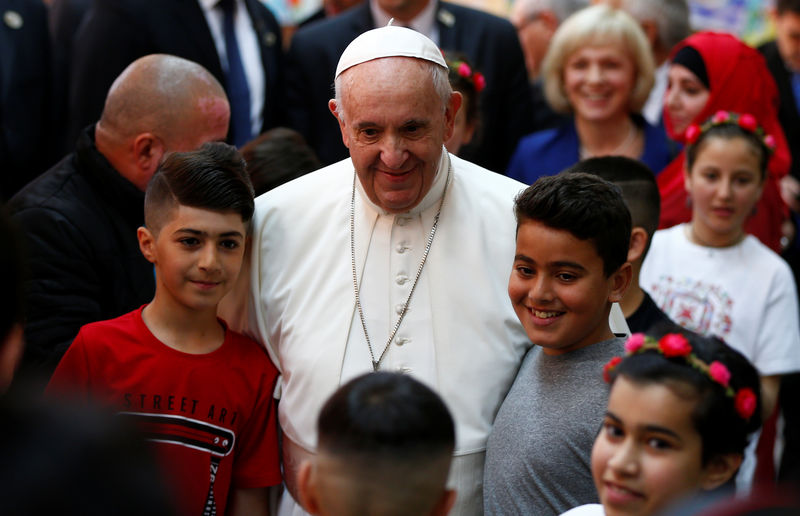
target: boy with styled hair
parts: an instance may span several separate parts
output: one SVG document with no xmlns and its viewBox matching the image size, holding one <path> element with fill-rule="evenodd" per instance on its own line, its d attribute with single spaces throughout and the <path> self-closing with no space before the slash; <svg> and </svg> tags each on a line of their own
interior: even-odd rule
<svg viewBox="0 0 800 516">
<path fill-rule="evenodd" d="M 48 386 L 48 394 L 68 392 L 119 411 L 120 415 L 138 427 L 154 448 L 172 488 L 181 514 L 267 514 L 266 487 L 281 482 L 277 451 L 277 427 L 273 391 L 278 373 L 262 349 L 253 341 L 229 329 L 216 315 L 218 303 L 234 284 L 242 265 L 248 225 L 254 209 L 253 192 L 241 155 L 234 148 L 222 143 L 207 143 L 198 151 L 171 154 L 150 181 L 145 198 L 145 226 L 137 230 L 141 251 L 155 267 L 156 293 L 151 303 L 121 317 L 84 326 L 64 356 Z"/>
<path fill-rule="evenodd" d="M 631 267 L 627 260 L 631 228 L 630 214 L 617 187 L 593 175 L 574 173 L 540 178 L 514 200 L 517 223 L 516 253 L 508 289 L 512 304 L 534 347 L 526 355 L 510 390 L 498 412 L 487 446 L 484 486 L 484 502 L 486 515 L 514 514 L 556 515 L 581 504 L 598 502 L 590 467 L 591 448 L 606 410 L 607 388 L 603 380 L 602 367 L 611 358 L 623 352 L 624 339 L 615 337 L 609 326 L 611 304 L 621 300 L 631 278 Z"/>
<path fill-rule="evenodd" d="M 377 372 L 360 376 L 343 385 L 330 397 L 321 410 L 318 420 L 318 451 L 312 460 L 301 464 L 298 476 L 298 486 L 302 504 L 310 513 L 326 516 L 381 516 L 430 515 L 439 516 L 447 514 L 455 501 L 456 492 L 445 487 L 455 444 L 454 421 L 440 397 L 429 388 L 409 376 L 396 373 Z"/>
<path fill-rule="evenodd" d="M 652 336 L 659 336 L 668 333 L 686 331 L 669 318 L 640 286 L 639 279 L 642 264 L 650 247 L 651 239 L 658 227 L 660 212 L 660 196 L 654 174 L 647 166 L 637 160 L 620 156 L 605 156 L 583 160 L 568 169 L 563 173 L 586 173 L 593 174 L 616 185 L 620 190 L 631 215 L 632 227 L 627 260 L 631 265 L 632 271 L 631 282 L 620 304 L 631 333 L 645 333 Z"/>
</svg>

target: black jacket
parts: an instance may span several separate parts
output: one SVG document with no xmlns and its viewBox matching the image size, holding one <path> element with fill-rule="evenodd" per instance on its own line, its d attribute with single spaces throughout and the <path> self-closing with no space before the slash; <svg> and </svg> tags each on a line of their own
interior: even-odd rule
<svg viewBox="0 0 800 516">
<path fill-rule="evenodd" d="M 119 316 L 151 300 L 155 290 L 154 267 L 140 254 L 136 231 L 143 223 L 143 192 L 121 176 L 98 151 L 94 143 L 94 127 L 90 126 L 81 134 L 75 150 L 13 197 L 8 205 L 12 216 L 21 227 L 25 237 L 30 267 L 30 276 L 27 282 L 26 348 L 20 373 L 48 378 L 82 325 Z"/>
</svg>

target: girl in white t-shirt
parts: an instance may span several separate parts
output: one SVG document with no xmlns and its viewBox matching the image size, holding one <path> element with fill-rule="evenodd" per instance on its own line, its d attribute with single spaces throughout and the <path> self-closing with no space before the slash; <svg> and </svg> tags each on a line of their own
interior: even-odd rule
<svg viewBox="0 0 800 516">
<path fill-rule="evenodd" d="M 664 513 L 664 509 L 701 491 L 717 488 L 732 478 L 741 463 L 749 435 L 759 427 L 760 392 L 758 373 L 744 357 L 718 339 L 691 335 L 669 334 L 657 340 L 634 333 L 626 343 L 626 358 L 613 358 L 603 369 L 611 388 L 605 420 L 593 447 L 591 462 L 593 477 L 601 503 L 581 506 L 566 512 L 563 516 L 607 516 L 628 515 L 647 516 Z"/>
</svg>

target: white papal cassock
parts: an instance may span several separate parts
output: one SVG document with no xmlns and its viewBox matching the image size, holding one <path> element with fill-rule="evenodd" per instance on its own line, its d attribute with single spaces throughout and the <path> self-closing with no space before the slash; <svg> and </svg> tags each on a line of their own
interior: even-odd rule
<svg viewBox="0 0 800 516">
<path fill-rule="evenodd" d="M 369 201 L 359 183 L 355 197 L 355 249 L 362 307 L 376 359 L 380 355 L 412 285 L 452 165 L 437 232 L 406 315 L 381 364 L 381 369 L 409 373 L 441 394 L 455 418 L 457 443 L 450 481 L 458 491 L 454 514 L 482 514 L 481 494 L 484 450 L 491 424 L 530 343 L 511 306 L 506 290 L 515 252 L 514 196 L 526 186 L 448 154 L 444 148 L 433 186 L 421 203 L 407 214 L 390 215 Z M 251 260 L 237 289 L 223 304 L 222 314 L 229 324 L 263 343 L 282 374 L 279 419 L 285 435 L 306 451 L 313 451 L 316 443 L 315 423 L 322 404 L 340 384 L 372 369 L 370 355 L 355 305 L 350 248 L 350 216 L 354 169 L 349 158 L 291 182 L 258 198 L 254 215 Z"/>
</svg>

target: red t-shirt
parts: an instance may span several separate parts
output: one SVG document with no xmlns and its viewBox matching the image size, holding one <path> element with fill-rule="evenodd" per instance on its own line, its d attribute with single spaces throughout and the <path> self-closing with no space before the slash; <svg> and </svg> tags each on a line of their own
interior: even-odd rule
<svg viewBox="0 0 800 516">
<path fill-rule="evenodd" d="M 74 393 L 89 402 L 111 407 L 138 427 L 155 450 L 182 514 L 202 515 L 205 509 L 216 509 L 216 514 L 224 514 L 230 488 L 258 488 L 281 483 L 277 438 L 276 403 L 272 397 L 278 372 L 262 348 L 252 340 L 227 328 L 223 345 L 211 353 L 198 355 L 183 353 L 162 343 L 151 333 L 142 320 L 142 308 L 120 317 L 84 326 L 62 359 L 47 388 L 47 393 Z"/>
</svg>

